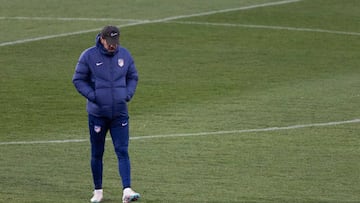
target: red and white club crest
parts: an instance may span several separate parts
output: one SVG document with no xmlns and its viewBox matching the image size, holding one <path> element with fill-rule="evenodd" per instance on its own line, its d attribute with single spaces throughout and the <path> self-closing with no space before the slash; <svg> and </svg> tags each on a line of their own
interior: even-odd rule
<svg viewBox="0 0 360 203">
<path fill-rule="evenodd" d="M 101 126 L 99 126 L 95 125 L 94 127 L 94 131 L 97 133 L 101 132 Z"/>
<path fill-rule="evenodd" d="M 125 66 L 124 65 L 124 59 L 118 59 L 118 65 L 121 67 Z"/>
</svg>

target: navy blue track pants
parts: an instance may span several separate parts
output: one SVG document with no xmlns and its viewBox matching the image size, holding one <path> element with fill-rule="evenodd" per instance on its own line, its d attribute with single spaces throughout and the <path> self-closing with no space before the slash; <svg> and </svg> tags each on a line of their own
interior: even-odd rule
<svg viewBox="0 0 360 203">
<path fill-rule="evenodd" d="M 121 178 L 123 188 L 131 187 L 131 178 L 130 161 L 128 152 L 129 134 L 129 122 L 128 118 L 121 118 L 111 119 L 99 117 L 94 116 L 89 114 L 88 119 L 90 136 L 91 148 L 91 167 L 94 185 L 94 189 L 102 189 L 103 165 L 103 157 L 105 146 L 105 140 L 107 132 L 110 131 L 111 136 L 115 152 L 117 156 L 118 162 L 118 166 L 119 174 Z"/>
</svg>

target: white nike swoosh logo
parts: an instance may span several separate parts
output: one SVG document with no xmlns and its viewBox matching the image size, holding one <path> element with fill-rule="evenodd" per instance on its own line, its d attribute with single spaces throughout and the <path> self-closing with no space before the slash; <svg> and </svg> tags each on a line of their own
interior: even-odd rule
<svg viewBox="0 0 360 203">
<path fill-rule="evenodd" d="M 126 122 L 121 124 L 123 127 L 129 124 Z"/>
<path fill-rule="evenodd" d="M 96 66 L 99 66 L 103 64 L 103 62 L 100 62 L 96 63 Z"/>
</svg>

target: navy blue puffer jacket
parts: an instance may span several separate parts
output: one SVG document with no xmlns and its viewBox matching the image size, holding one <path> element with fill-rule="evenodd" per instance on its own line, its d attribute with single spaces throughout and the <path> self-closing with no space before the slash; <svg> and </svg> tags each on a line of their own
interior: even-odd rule
<svg viewBox="0 0 360 203">
<path fill-rule="evenodd" d="M 76 66 L 75 72 L 72 80 L 75 87 L 80 94 L 87 98 L 87 110 L 89 114 L 100 117 L 113 118 L 119 117 L 128 118 L 127 102 L 129 102 L 133 96 L 137 87 L 138 75 L 133 59 L 128 50 L 120 46 L 117 49 L 114 53 L 107 52 L 101 43 L 98 35 L 96 38 L 96 46 L 91 47 L 84 51 L 81 55 Z"/>
</svg>

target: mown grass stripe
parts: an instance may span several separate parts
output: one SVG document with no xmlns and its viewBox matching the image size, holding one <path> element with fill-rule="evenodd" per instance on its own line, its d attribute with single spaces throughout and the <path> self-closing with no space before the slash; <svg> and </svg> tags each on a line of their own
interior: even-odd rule
<svg viewBox="0 0 360 203">
<path fill-rule="evenodd" d="M 292 27 L 274 26 L 261 25 L 241 24 L 221 23 L 198 22 L 191 21 L 168 21 L 165 23 L 176 23 L 181 24 L 198 25 L 215 26 L 236 27 L 250 28 L 259 29 L 263 29 L 282 30 L 295 31 L 308 32 L 312 32 L 327 33 L 332 34 L 349 35 L 360 36 L 360 33 L 356 32 L 351 32 L 332 30 L 319 29 L 307 28 Z"/>
</svg>

